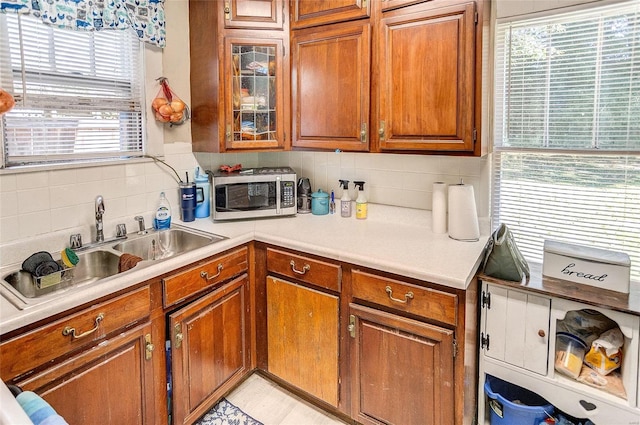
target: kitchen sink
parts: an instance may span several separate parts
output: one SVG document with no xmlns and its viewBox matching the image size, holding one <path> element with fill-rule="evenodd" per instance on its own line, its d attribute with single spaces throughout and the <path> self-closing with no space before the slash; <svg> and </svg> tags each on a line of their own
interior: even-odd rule
<svg viewBox="0 0 640 425">
<path fill-rule="evenodd" d="M 157 262 L 224 240 L 226 237 L 196 230 L 174 227 L 169 229 L 160 231 L 149 230 L 144 234 L 130 234 L 123 240 L 117 244 L 107 241 L 75 250 L 80 260 L 75 267 L 37 279 L 27 272 L 20 269 L 20 265 L 3 268 L 0 272 L 0 294 L 18 308 L 23 309 L 60 297 L 77 288 L 100 284 L 119 273 L 120 258 L 125 252 L 149 261 L 142 261 L 133 268 L 137 269 L 150 266 Z"/>
<path fill-rule="evenodd" d="M 167 230 L 153 231 L 147 235 L 137 236 L 114 245 L 113 249 L 122 253 L 126 253 L 134 255 L 146 260 L 157 260 L 169 258 L 213 243 L 224 239 L 224 237 L 212 234 L 196 233 L 194 231 L 172 228 Z"/>
<path fill-rule="evenodd" d="M 48 279 L 50 283 L 45 283 L 45 278 L 38 281 L 29 273 L 21 270 L 16 271 L 8 275 L 3 277 L 4 281 L 23 296 L 27 298 L 34 298 L 65 288 L 76 285 L 82 285 L 95 282 L 101 279 L 114 275 L 118 273 L 119 254 L 111 251 L 101 250 L 87 252 L 78 254 L 80 260 L 76 266 L 58 273 L 54 273 L 53 280 Z"/>
</svg>

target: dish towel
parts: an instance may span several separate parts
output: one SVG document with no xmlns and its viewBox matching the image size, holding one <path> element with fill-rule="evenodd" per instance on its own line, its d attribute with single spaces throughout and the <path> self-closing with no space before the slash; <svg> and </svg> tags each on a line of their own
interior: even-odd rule
<svg viewBox="0 0 640 425">
<path fill-rule="evenodd" d="M 34 425 L 69 425 L 60 415 L 58 415 L 55 411 L 48 403 L 35 393 L 30 391 L 24 391 L 17 395 L 16 399 L 22 408 L 28 416 Z"/>
<path fill-rule="evenodd" d="M 120 256 L 118 267 L 118 273 L 120 273 L 131 269 L 137 265 L 137 263 L 143 260 L 141 257 L 132 254 L 124 253 Z"/>
</svg>

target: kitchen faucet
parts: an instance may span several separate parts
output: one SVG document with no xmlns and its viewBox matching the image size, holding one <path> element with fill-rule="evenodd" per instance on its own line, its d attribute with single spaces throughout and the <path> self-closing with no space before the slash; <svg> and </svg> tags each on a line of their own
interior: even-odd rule
<svg viewBox="0 0 640 425">
<path fill-rule="evenodd" d="M 96 229 L 96 242 L 103 242 L 104 240 L 103 226 L 102 217 L 104 213 L 105 209 L 103 197 L 100 195 L 98 195 L 95 200 L 95 207 Z"/>
<path fill-rule="evenodd" d="M 127 232 L 125 224 L 116 224 L 116 236 L 105 240 L 103 229 L 103 217 L 105 210 L 104 200 L 102 196 L 98 195 L 95 200 L 96 240 L 89 244 L 83 246 L 81 235 L 80 233 L 72 234 L 70 237 L 69 247 L 77 251 L 88 249 L 118 240 L 127 239 Z"/>
</svg>

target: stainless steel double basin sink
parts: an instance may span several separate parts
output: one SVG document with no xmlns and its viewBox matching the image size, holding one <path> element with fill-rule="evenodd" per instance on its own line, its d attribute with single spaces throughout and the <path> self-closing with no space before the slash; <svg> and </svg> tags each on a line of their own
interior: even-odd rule
<svg viewBox="0 0 640 425">
<path fill-rule="evenodd" d="M 122 239 L 115 242 L 101 244 L 89 249 L 76 251 L 79 261 L 75 267 L 60 272 L 60 277 L 54 276 L 53 283 L 42 284 L 40 280 L 35 279 L 30 273 L 20 270 L 19 266 L 12 270 L 5 270 L 2 277 L 0 289 L 3 295 L 17 307 L 22 309 L 34 304 L 42 297 L 48 298 L 55 293 L 91 284 L 98 284 L 103 280 L 120 273 L 120 257 L 126 253 L 136 257 L 134 262 L 139 261 L 134 267 L 147 267 L 165 259 L 171 258 L 188 252 L 227 239 L 222 236 L 185 228 L 173 227 L 163 231 L 148 230 L 146 234 L 129 234 L 126 239 Z"/>
</svg>

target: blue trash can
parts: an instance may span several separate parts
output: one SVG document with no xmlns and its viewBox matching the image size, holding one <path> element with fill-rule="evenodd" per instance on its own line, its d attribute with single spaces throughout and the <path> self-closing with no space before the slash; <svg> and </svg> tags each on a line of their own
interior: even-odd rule
<svg viewBox="0 0 640 425">
<path fill-rule="evenodd" d="M 552 416 L 554 412 L 554 407 L 541 397 L 530 391 L 487 374 L 484 389 L 489 399 L 490 415 L 490 425 L 538 425 L 544 422 L 547 418 Z"/>
</svg>

